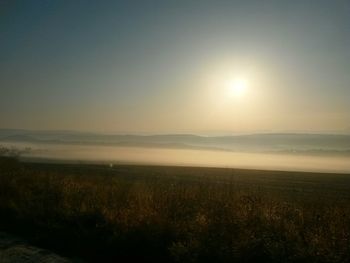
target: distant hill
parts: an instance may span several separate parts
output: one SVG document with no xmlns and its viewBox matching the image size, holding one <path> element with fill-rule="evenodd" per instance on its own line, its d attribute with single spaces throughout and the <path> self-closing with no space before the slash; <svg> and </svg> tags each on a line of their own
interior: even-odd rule
<svg viewBox="0 0 350 263">
<path fill-rule="evenodd" d="M 209 149 L 232 151 L 259 152 L 298 153 L 327 154 L 350 154 L 350 135 L 320 134 L 279 133 L 241 135 L 223 136 L 214 136 L 208 137 L 189 134 L 140 135 L 124 135 L 63 131 L 37 131 L 4 129 L 0 129 L 0 142 L 14 142 L 64 144 L 100 145 L 145 147 L 178 148 Z"/>
</svg>

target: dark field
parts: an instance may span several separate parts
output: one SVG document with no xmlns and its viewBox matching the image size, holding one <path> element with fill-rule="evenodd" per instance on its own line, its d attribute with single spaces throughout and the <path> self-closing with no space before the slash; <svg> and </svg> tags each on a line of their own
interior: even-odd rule
<svg viewBox="0 0 350 263">
<path fill-rule="evenodd" d="M 10 158 L 0 158 L 0 230 L 26 237 L 32 244 L 50 249 L 66 256 L 92 262 L 123 262 L 127 260 L 173 262 L 350 262 L 350 175 L 229 169 L 122 165 L 111 167 L 104 165 L 22 163 Z"/>
</svg>

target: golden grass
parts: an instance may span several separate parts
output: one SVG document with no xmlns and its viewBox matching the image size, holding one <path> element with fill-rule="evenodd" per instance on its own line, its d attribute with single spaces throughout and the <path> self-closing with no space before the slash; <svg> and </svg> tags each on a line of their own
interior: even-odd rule
<svg viewBox="0 0 350 263">
<path fill-rule="evenodd" d="M 204 168 L 146 167 L 120 166 L 113 169 L 101 166 L 70 165 L 24 164 L 7 160 L 0 164 L 0 225 L 2 229 L 27 236 L 33 242 L 71 256 L 79 257 L 92 262 L 114 262 L 118 260 L 135 259 L 141 261 L 199 262 L 350 262 L 350 205 L 347 190 L 340 182 L 346 182 L 346 176 L 334 177 L 332 181 L 324 176 L 309 175 L 272 172 L 267 172 Z M 300 183 L 301 178 L 306 178 L 304 183 Z"/>
</svg>

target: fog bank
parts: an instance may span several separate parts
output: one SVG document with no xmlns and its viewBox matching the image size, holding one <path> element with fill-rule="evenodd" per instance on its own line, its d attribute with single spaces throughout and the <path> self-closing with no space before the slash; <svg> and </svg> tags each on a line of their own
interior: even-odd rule
<svg viewBox="0 0 350 263">
<path fill-rule="evenodd" d="M 216 167 L 244 168 L 274 170 L 306 171 L 323 172 L 335 172 L 350 173 L 350 156 L 315 156 L 309 155 L 254 153 L 207 150 L 181 149 L 148 148 L 144 147 L 95 146 L 88 145 L 50 144 L 15 143 L 2 143 L 4 146 L 21 148 L 26 147 L 33 149 L 22 157 L 38 159 L 37 158 L 55 161 L 96 162 L 118 164 L 125 163 L 165 165 L 201 166 Z"/>
</svg>

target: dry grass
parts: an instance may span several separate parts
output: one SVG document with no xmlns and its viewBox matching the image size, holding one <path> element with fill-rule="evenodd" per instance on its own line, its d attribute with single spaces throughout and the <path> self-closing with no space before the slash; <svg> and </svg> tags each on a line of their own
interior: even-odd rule
<svg viewBox="0 0 350 263">
<path fill-rule="evenodd" d="M 348 193 L 350 182 L 349 176 L 253 171 L 242 171 L 227 169 L 161 167 L 121 166 L 112 169 L 101 166 L 75 165 L 26 164 L 3 158 L 0 164 L 0 225 L 4 230 L 27 236 L 32 242 L 68 255 L 82 258 L 95 262 L 114 262 L 119 259 L 136 259 L 141 261 L 206 262 L 350 262 L 350 205 Z"/>
</svg>

